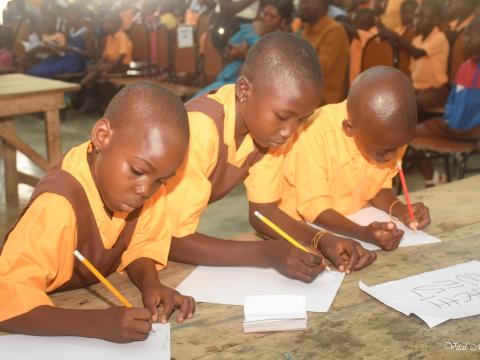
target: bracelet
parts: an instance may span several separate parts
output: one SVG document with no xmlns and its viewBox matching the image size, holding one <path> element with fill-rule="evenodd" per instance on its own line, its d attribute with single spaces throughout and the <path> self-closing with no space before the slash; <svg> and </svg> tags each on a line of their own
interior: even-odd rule
<svg viewBox="0 0 480 360">
<path fill-rule="evenodd" d="M 389 214 L 391 222 L 393 218 L 392 212 L 393 210 L 393 207 L 397 204 L 402 202 L 398 199 L 396 200 L 391 204 L 389 208 Z"/>
<path fill-rule="evenodd" d="M 323 230 L 319 230 L 314 236 L 311 241 L 311 245 L 314 249 L 318 249 L 318 245 L 321 238 L 329 232 L 324 230 Z"/>
</svg>

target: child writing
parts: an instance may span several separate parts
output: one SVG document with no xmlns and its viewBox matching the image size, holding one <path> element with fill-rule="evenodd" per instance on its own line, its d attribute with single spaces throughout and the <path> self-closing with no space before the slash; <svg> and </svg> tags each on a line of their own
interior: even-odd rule
<svg viewBox="0 0 480 360">
<path fill-rule="evenodd" d="M 306 253 L 294 247 L 284 240 L 246 241 L 228 241 L 197 233 L 200 215 L 209 204 L 221 198 L 243 181 L 247 191 L 250 209 L 249 213 L 250 221 L 256 229 L 274 238 L 278 238 L 277 234 L 267 231 L 254 215 L 256 209 L 277 224 L 281 224 L 284 230 L 299 241 L 309 245 L 316 231 L 282 213 L 275 205 L 280 196 L 281 170 L 283 162 L 283 147 L 301 123 L 307 119 L 320 104 L 322 97 L 322 71 L 315 51 L 305 40 L 283 32 L 275 32 L 264 36 L 250 49 L 239 77 L 235 84 L 226 85 L 211 93 L 197 98 L 187 104 L 191 134 L 189 152 L 185 163 L 168 186 L 167 200 L 174 230 L 170 256 L 174 261 L 214 266 L 243 266 L 270 267 L 287 276 L 307 282 L 312 281 L 324 268 L 323 259 L 317 250 Z M 366 253 L 350 240 L 325 237 L 319 248 L 343 271 L 351 271 L 360 259 L 365 262 Z M 342 259 L 344 254 L 349 260 Z"/>
<path fill-rule="evenodd" d="M 180 307 L 177 322 L 193 316 L 194 301 L 161 284 L 155 269 L 166 266 L 171 233 L 165 216 L 165 198 L 164 181 L 173 175 L 183 159 L 188 146 L 189 131 L 186 112 L 180 100 L 163 88 L 149 83 L 138 83 L 126 87 L 112 99 L 103 117 L 96 122 L 91 132 L 91 140 L 67 152 L 61 163 L 44 177 L 37 186 L 27 207 L 14 227 L 7 236 L 0 258 L 0 330 L 33 335 L 66 335 L 99 338 L 116 342 L 127 342 L 146 339 L 154 321 L 166 322 L 175 308 Z M 79 250 L 105 277 L 116 271 L 125 271 L 142 294 L 144 308 L 113 307 L 106 309 L 68 309 L 55 307 L 49 297 L 49 293 L 88 286 L 99 281 L 79 262 L 74 259 L 74 250 Z"/>
<path fill-rule="evenodd" d="M 406 206 L 397 199 L 392 189 L 392 178 L 397 174 L 396 163 L 403 156 L 406 146 L 414 134 L 417 116 L 414 91 L 408 78 L 399 71 L 389 67 L 373 67 L 360 74 L 352 85 L 347 100 L 342 103 L 324 106 L 316 112 L 312 121 L 299 133 L 298 138 L 286 156 L 283 186 L 280 208 L 291 216 L 312 223 L 339 234 L 352 237 L 375 244 L 386 250 L 394 250 L 398 245 L 404 233 L 392 223 L 375 222 L 365 227 L 356 224 L 344 217 L 357 211 L 369 203 L 378 208 L 389 212 L 410 227 L 422 228 L 430 223 L 428 208 L 421 203 L 413 204 L 416 223 L 412 225 Z"/>
</svg>

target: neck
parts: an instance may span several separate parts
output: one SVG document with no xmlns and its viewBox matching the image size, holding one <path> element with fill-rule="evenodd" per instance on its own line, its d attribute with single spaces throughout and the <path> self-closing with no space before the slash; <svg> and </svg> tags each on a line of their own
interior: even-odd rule
<svg viewBox="0 0 480 360">
<path fill-rule="evenodd" d="M 105 204 L 104 198 L 99 185 L 96 175 L 95 165 L 97 157 L 97 155 L 94 150 L 89 153 L 87 153 L 87 160 L 89 167 L 95 186 L 96 187 L 104 205 L 104 209 L 110 218 L 113 216 L 113 212 L 106 207 Z"/>
<path fill-rule="evenodd" d="M 435 27 L 435 25 L 433 26 L 421 33 L 421 34 L 423 37 L 423 39 L 427 38 L 431 33 Z"/>
</svg>

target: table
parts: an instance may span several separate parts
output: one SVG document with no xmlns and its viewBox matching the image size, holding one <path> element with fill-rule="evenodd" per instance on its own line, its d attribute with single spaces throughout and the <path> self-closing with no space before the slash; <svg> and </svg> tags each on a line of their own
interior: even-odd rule
<svg viewBox="0 0 480 360">
<path fill-rule="evenodd" d="M 18 201 L 18 183 L 24 183 L 35 186 L 39 179 L 32 176 L 18 171 L 16 161 L 16 151 L 19 150 L 41 169 L 46 171 L 61 158 L 61 151 L 59 109 L 64 107 L 64 93 L 79 90 L 80 85 L 56 80 L 50 80 L 22 74 L 9 74 L 0 76 L 0 139 L 3 143 L 0 149 L 0 154 L 4 159 L 5 185 L 7 202 L 13 202 Z M 15 130 L 15 116 L 39 112 L 44 113 L 47 156 L 46 158 L 41 155 L 19 137 Z"/>
<path fill-rule="evenodd" d="M 177 96 L 181 98 L 189 98 L 196 94 L 201 88 L 186 85 L 163 81 L 156 80 L 152 77 L 142 76 L 129 76 L 120 77 L 110 76 L 107 80 L 115 86 L 119 88 L 138 82 L 142 81 L 153 82 L 165 88 L 173 93 Z"/>
<path fill-rule="evenodd" d="M 480 351 L 455 351 L 447 349 L 447 341 L 475 344 L 480 344 L 480 316 L 449 321 L 430 330 L 420 319 L 413 316 L 407 317 L 384 305 L 361 291 L 358 287 L 358 281 L 362 278 L 369 286 L 480 258 L 480 219 L 478 212 L 480 201 L 480 175 L 434 188 L 411 193 L 412 201 L 423 201 L 430 206 L 433 220 L 428 232 L 441 238 L 442 243 L 398 249 L 392 252 L 380 252 L 377 261 L 367 268 L 346 277 L 328 313 L 308 313 L 308 331 L 296 332 L 244 334 L 242 326 L 243 316 L 243 307 L 201 303 L 197 304 L 197 312 L 193 319 L 182 324 L 172 323 L 172 357 L 179 359 L 398 359 L 480 359 Z M 102 308 L 119 303 L 101 284 L 88 288 L 52 295 L 57 306 L 80 308 Z M 166 270 L 159 272 L 161 281 L 174 288 L 193 270 L 194 266 L 171 262 Z M 110 278 L 116 287 L 137 306 L 141 305 L 140 294 L 125 275 L 114 274 Z"/>
</svg>

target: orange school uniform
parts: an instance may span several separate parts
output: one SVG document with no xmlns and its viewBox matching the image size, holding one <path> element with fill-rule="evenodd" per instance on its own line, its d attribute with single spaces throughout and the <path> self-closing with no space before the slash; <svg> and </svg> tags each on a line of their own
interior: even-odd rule
<svg viewBox="0 0 480 360">
<path fill-rule="evenodd" d="M 417 59 L 412 58 L 410 63 L 411 77 L 415 90 L 424 90 L 430 88 L 438 88 L 444 85 L 448 82 L 448 76 L 447 71 L 448 67 L 449 43 L 444 33 L 436 26 L 424 40 L 422 35 L 416 36 L 412 41 L 412 45 L 417 48 L 423 49 L 427 55 Z"/>
<path fill-rule="evenodd" d="M 376 165 L 369 163 L 360 152 L 353 138 L 346 136 L 342 128 L 342 122 L 348 118 L 346 101 L 338 104 L 327 105 L 317 110 L 310 121 L 299 133 L 297 139 L 286 153 L 280 208 L 292 217 L 313 223 L 320 214 L 326 210 L 332 209 L 344 215 L 353 213 L 364 207 L 382 188 L 392 188 L 392 178 L 397 174 L 396 159 L 386 164 Z M 402 157 L 406 147 L 399 150 L 398 159 Z"/>
<path fill-rule="evenodd" d="M 94 233 L 81 245 L 82 229 L 77 229 L 77 223 L 86 223 L 79 220 L 71 202 L 65 197 L 49 192 L 42 192 L 31 204 L 9 235 L 0 258 L 0 322 L 22 314 L 42 305 L 54 305 L 47 294 L 53 291 L 79 287 L 71 283 L 77 274 L 76 270 L 78 265 L 74 260 L 73 250 L 80 249 L 87 258 L 87 250 L 96 244 L 87 242 L 96 237 Z M 133 234 L 124 244 L 128 244 L 115 261 L 119 265 L 111 270 L 123 271 L 132 261 L 142 257 L 152 258 L 160 269 L 167 264 L 170 241 L 169 221 L 165 218 L 165 189 L 161 188 L 138 212 Z M 65 156 L 61 165 L 62 170 L 71 175 L 83 188 L 87 204 L 91 208 L 93 223 L 98 228 L 99 242 L 106 253 L 116 251 L 118 242 L 123 241 L 122 236 L 130 221 L 126 213 L 114 213 L 112 217 L 107 214 L 99 193 L 94 183 L 87 161 L 88 142 L 70 150 Z M 93 258 L 95 254 L 91 254 L 90 260 L 95 263 Z"/>
<path fill-rule="evenodd" d="M 374 26 L 368 30 L 357 30 L 358 37 L 353 40 L 350 47 L 350 58 L 349 79 L 351 84 L 360 73 L 361 72 L 362 62 L 363 50 L 368 41 L 373 37 L 378 34 L 378 27 Z"/>
<path fill-rule="evenodd" d="M 126 34 L 123 30 L 119 30 L 113 35 L 108 35 L 106 39 L 105 47 L 103 53 L 103 59 L 110 61 L 114 61 L 121 55 L 125 55 L 123 60 L 123 64 L 128 65 L 132 60 L 132 44 L 130 40 Z"/>
<path fill-rule="evenodd" d="M 221 198 L 243 180 L 249 201 L 256 203 L 269 203 L 277 201 L 280 197 L 281 171 L 284 157 L 282 150 L 270 150 L 263 154 L 257 148 L 251 136 L 248 132 L 237 149 L 235 141 L 236 108 L 235 99 L 235 84 L 222 86 L 215 93 L 209 94 L 203 98 L 197 98 L 186 104 L 189 116 L 190 132 L 190 140 L 188 154 L 183 164 L 173 179 L 167 182 L 167 197 L 169 217 L 172 221 L 173 237 L 184 237 L 197 231 L 200 217 L 205 208 L 211 203 Z M 201 101 L 205 111 L 193 110 Z"/>
</svg>

